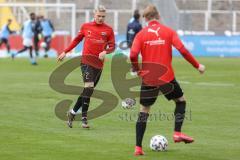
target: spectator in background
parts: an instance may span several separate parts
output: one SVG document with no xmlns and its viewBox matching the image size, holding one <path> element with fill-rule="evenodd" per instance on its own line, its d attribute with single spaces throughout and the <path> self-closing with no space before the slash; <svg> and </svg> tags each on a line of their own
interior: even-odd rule
<svg viewBox="0 0 240 160">
<path fill-rule="evenodd" d="M 40 21 L 41 26 L 42 30 L 42 34 L 44 38 L 44 42 L 43 45 L 40 46 L 43 47 L 45 49 L 45 53 L 44 57 L 46 58 L 48 57 L 48 53 L 47 53 L 50 49 L 51 42 L 54 31 L 54 27 L 52 23 L 49 19 L 45 19 L 44 16 L 41 16 Z"/>
<path fill-rule="evenodd" d="M 135 10 L 134 13 L 133 17 L 129 22 L 127 28 L 127 32 L 126 37 L 129 49 L 130 48 L 131 48 L 133 41 L 136 35 L 142 28 L 142 26 L 139 21 L 140 17 L 140 15 L 139 10 Z"/>
<path fill-rule="evenodd" d="M 22 53 L 28 50 L 29 50 L 30 60 L 32 65 L 37 65 L 36 60 L 33 56 L 32 51 L 33 47 L 33 43 L 32 41 L 34 34 L 34 30 L 36 23 L 36 17 L 35 13 L 31 13 L 30 15 L 30 19 L 24 22 L 22 29 L 23 44 L 24 48 L 17 52 L 15 55 L 13 53 L 12 58 L 13 58 L 18 54 Z"/>
<path fill-rule="evenodd" d="M 10 28 L 10 24 L 11 26 L 12 20 L 10 19 L 8 19 L 7 24 L 3 25 L 3 26 L 0 32 L 0 48 L 3 43 L 4 43 L 7 49 L 8 54 L 10 54 L 10 46 L 8 40 L 10 35 L 16 32 L 14 30 L 13 32 Z"/>
<path fill-rule="evenodd" d="M 36 56 L 39 56 L 39 42 L 41 38 L 42 26 L 41 28 L 40 18 L 42 17 L 38 16 L 37 15 L 36 23 L 33 31 L 34 33 L 34 47 Z"/>
</svg>

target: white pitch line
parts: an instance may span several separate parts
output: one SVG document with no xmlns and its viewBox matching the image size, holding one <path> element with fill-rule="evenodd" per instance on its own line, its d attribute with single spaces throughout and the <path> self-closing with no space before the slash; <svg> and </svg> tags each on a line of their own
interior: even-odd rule
<svg viewBox="0 0 240 160">
<path fill-rule="evenodd" d="M 201 83 L 196 83 L 196 85 L 207 86 L 220 86 L 227 87 L 231 87 L 235 86 L 235 84 L 229 83 L 213 83 L 203 82 L 199 82 Z"/>
<path fill-rule="evenodd" d="M 179 83 L 186 84 L 191 84 L 193 82 L 185 81 L 179 81 Z"/>
<path fill-rule="evenodd" d="M 212 86 L 227 87 L 232 87 L 236 86 L 236 84 L 230 83 L 221 83 L 207 82 L 199 82 L 195 83 L 187 81 L 178 81 L 182 84 L 191 84 L 201 86 Z"/>
</svg>

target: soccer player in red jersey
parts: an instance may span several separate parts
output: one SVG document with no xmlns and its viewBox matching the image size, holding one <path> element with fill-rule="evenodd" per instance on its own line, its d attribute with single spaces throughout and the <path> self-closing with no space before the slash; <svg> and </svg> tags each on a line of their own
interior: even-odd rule
<svg viewBox="0 0 240 160">
<path fill-rule="evenodd" d="M 141 30 L 136 36 L 133 43 L 131 50 L 130 57 L 132 65 L 132 70 L 138 73 L 138 74 L 142 79 L 142 83 L 140 97 L 140 101 L 141 107 L 136 126 L 136 140 L 135 155 L 144 155 L 142 148 L 142 142 L 149 114 L 150 108 L 156 100 L 159 93 L 164 93 L 165 97 L 169 100 L 173 100 L 175 102 L 176 106 L 174 114 L 175 116 L 175 125 L 173 138 L 175 143 L 179 142 L 192 143 L 194 139 L 182 133 L 181 130 L 185 114 L 186 100 L 183 95 L 183 92 L 179 84 L 175 79 L 174 72 L 172 66 L 172 46 L 174 46 L 188 62 L 202 74 L 205 70 L 205 67 L 197 61 L 185 47 L 179 38 L 176 32 L 170 28 L 160 23 L 160 16 L 158 11 L 154 5 L 149 5 L 144 11 L 143 15 L 148 26 Z M 142 60 L 141 70 L 138 63 L 138 56 L 141 52 Z M 170 88 L 167 91 L 166 88 Z"/>
<path fill-rule="evenodd" d="M 87 112 L 89 107 L 90 99 L 91 95 L 93 94 L 94 88 L 97 84 L 100 78 L 103 66 L 105 55 L 110 53 L 114 51 L 115 47 L 115 39 L 113 30 L 111 27 L 104 23 L 106 14 L 106 10 L 104 6 L 100 5 L 95 9 L 94 20 L 93 22 L 85 23 L 82 25 L 80 30 L 77 36 L 71 43 L 64 51 L 64 52 L 59 55 L 58 60 L 62 61 L 68 52 L 69 52 L 75 47 L 85 38 L 83 49 L 81 61 L 81 68 L 83 77 L 84 85 L 84 89 L 77 101 L 73 109 L 68 112 L 68 121 L 67 123 L 70 128 L 72 128 L 72 123 L 78 110 L 82 107 L 82 128 L 89 128 L 87 120 Z"/>
</svg>

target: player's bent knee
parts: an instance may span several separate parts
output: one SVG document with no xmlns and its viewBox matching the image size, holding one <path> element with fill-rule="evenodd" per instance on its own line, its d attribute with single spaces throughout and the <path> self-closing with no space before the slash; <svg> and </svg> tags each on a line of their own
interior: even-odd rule
<svg viewBox="0 0 240 160">
<path fill-rule="evenodd" d="M 94 87 L 94 82 L 85 82 L 84 84 L 84 88 L 93 87 Z"/>
<path fill-rule="evenodd" d="M 149 113 L 150 111 L 151 106 L 144 106 L 142 105 L 140 109 L 140 112 Z"/>
<path fill-rule="evenodd" d="M 180 97 L 173 100 L 177 103 L 180 102 L 186 102 L 186 100 L 184 96 Z"/>
</svg>

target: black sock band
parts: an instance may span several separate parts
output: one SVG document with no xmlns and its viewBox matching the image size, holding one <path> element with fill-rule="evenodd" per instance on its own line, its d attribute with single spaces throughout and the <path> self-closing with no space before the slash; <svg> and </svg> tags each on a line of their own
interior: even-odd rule
<svg viewBox="0 0 240 160">
<path fill-rule="evenodd" d="M 90 101 L 90 97 L 92 96 L 94 89 L 93 87 L 87 87 L 86 89 L 85 87 L 82 93 L 82 117 L 87 117 L 87 113 L 89 106 Z"/>
<path fill-rule="evenodd" d="M 182 125 L 185 117 L 185 114 L 186 102 L 184 101 L 180 102 L 176 102 L 176 106 L 174 114 L 175 118 L 175 128 L 174 130 L 178 132 L 181 132 Z"/>
<path fill-rule="evenodd" d="M 81 108 L 82 104 L 82 97 L 80 95 L 79 97 L 74 107 L 73 106 L 73 111 L 76 112 Z"/>
<path fill-rule="evenodd" d="M 148 113 L 140 112 L 139 115 L 136 125 L 136 146 L 142 147 L 142 142 L 145 131 L 146 130 L 147 120 L 149 116 L 149 114 Z"/>
</svg>

